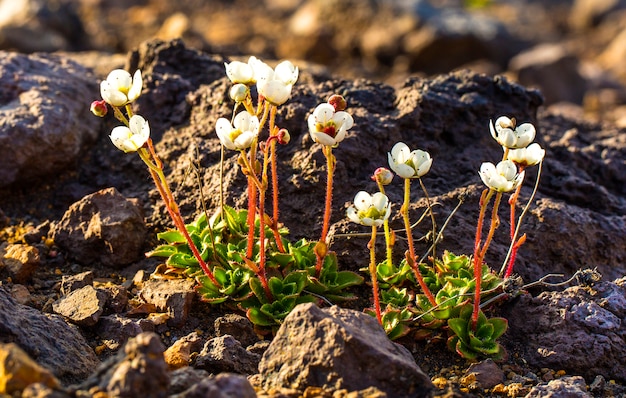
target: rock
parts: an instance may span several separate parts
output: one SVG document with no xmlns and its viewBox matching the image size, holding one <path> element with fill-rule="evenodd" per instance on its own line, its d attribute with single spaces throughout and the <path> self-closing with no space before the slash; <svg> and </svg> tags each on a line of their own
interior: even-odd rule
<svg viewBox="0 0 626 398">
<path fill-rule="evenodd" d="M 94 278 L 93 271 L 87 271 L 79 274 L 70 276 L 66 275 L 63 276 L 61 282 L 61 294 L 66 295 L 74 291 L 82 288 L 88 286 L 92 286 Z"/>
<path fill-rule="evenodd" d="M 466 373 L 465 377 L 471 375 L 476 383 L 476 388 L 483 389 L 483 390 L 492 388 L 498 384 L 503 383 L 505 379 L 505 374 L 493 360 L 488 359 L 477 363 L 470 365 Z"/>
<path fill-rule="evenodd" d="M 53 310 L 58 314 L 68 318 L 71 322 L 80 326 L 89 327 L 96 324 L 104 310 L 104 306 L 108 298 L 108 294 L 104 291 L 90 286 L 86 286 L 74 291 L 56 301 L 53 305 Z"/>
<path fill-rule="evenodd" d="M 0 98 L 0 146 L 11 149 L 0 158 L 0 188 L 18 182 L 23 183 L 44 176 L 58 173 L 74 164 L 80 152 L 97 137 L 99 129 L 99 121 L 90 114 L 88 105 L 96 97 L 97 89 L 96 81 L 89 71 L 75 62 L 64 57 L 41 53 L 30 55 L 0 52 L 0 85 L 3 89 Z"/>
<path fill-rule="evenodd" d="M 577 286 L 568 288 L 562 292 L 543 292 L 538 296 L 522 295 L 515 304 L 504 315 L 509 321 L 508 335 L 507 340 L 512 343 L 519 342 L 524 357 L 532 366 L 556 369 L 563 369 L 569 374 L 580 375 L 591 380 L 598 375 L 617 380 L 626 381 L 626 364 L 621 360 L 626 354 L 626 346 L 622 343 L 626 337 L 626 324 L 622 321 L 626 315 L 626 279 L 622 278 L 611 282 L 600 282 L 589 288 Z"/>
<path fill-rule="evenodd" d="M 124 312 L 127 306 L 129 301 L 128 294 L 128 290 L 123 286 L 112 284 L 108 284 L 100 287 L 99 288 L 106 291 L 108 294 L 108 298 L 105 307 L 105 313 L 119 313 Z"/>
<path fill-rule="evenodd" d="M 141 391 L 144 397 L 166 397 L 169 380 L 167 372 L 167 367 L 163 358 L 164 347 L 156 333 L 143 333 L 128 341 L 124 349 L 126 356 L 122 361 L 118 363 L 106 387 L 106 391 L 114 396 L 123 397 L 134 397 L 137 391 Z"/>
<path fill-rule="evenodd" d="M 94 263 L 119 268 L 139 259 L 146 235 L 146 229 L 141 209 L 137 203 L 124 197 L 114 188 L 108 188 L 87 196 L 70 206 L 59 223 L 53 227 L 53 238 L 55 243 L 67 251 L 70 257 L 83 264 L 90 265 Z"/>
<path fill-rule="evenodd" d="M 530 49 L 520 52 L 509 61 L 509 70 L 516 75 L 519 83 L 527 87 L 539 88 L 545 99 L 546 106 L 557 102 L 569 102 L 581 104 L 586 91 L 587 85 L 586 81 L 579 71 L 580 67 L 578 58 L 561 44 L 541 44 Z"/>
<path fill-rule="evenodd" d="M 24 53 L 41 52 L 53 52 L 59 50 L 82 50 L 88 45 L 88 38 L 83 28 L 82 22 L 77 13 L 75 4 L 67 1 L 60 1 L 42 2 L 31 0 L 5 0 L 0 2 L 0 48 Z"/>
<path fill-rule="evenodd" d="M 95 329 L 96 334 L 101 338 L 109 350 L 117 350 L 126 343 L 129 338 L 134 337 L 143 332 L 153 332 L 155 328 L 153 323 L 144 319 L 131 319 L 117 314 L 100 317 Z"/>
<path fill-rule="evenodd" d="M 258 373 L 258 367 L 261 356 L 258 354 L 250 352 L 241 346 L 240 342 L 230 335 L 226 335 L 208 340 L 202 350 L 195 359 L 194 363 L 194 367 L 203 369 L 215 374 L 222 372 L 232 372 L 246 375 L 250 375 Z"/>
<path fill-rule="evenodd" d="M 545 384 L 541 384 L 534 387 L 531 390 L 526 396 L 526 398 L 590 398 L 593 396 L 587 392 L 586 385 L 584 378 L 579 376 L 570 376 L 551 381 Z"/>
<path fill-rule="evenodd" d="M 143 283 L 141 293 L 141 297 L 149 304 L 153 304 L 159 312 L 164 312 L 169 315 L 168 324 L 171 326 L 181 326 L 186 322 L 195 293 L 194 287 L 196 282 L 192 279 L 180 279 L 176 280 L 149 280 Z"/>
<path fill-rule="evenodd" d="M 224 77 L 224 63 L 226 59 L 219 56 L 206 54 L 186 47 L 181 39 L 168 41 L 154 40 L 143 42 L 136 50 L 131 53 L 126 66 L 128 70 L 141 69 L 144 76 L 143 85 L 145 90 L 151 91 L 157 95 L 141 96 L 136 102 L 136 111 L 150 121 L 151 137 L 158 141 L 163 131 L 173 125 L 183 123 L 189 115 L 189 105 L 185 100 L 186 95 L 195 90 L 202 85 L 207 84 Z"/>
<path fill-rule="evenodd" d="M 28 305 L 32 301 L 32 297 L 27 287 L 23 285 L 19 284 L 13 284 L 10 289 L 11 296 L 14 298 L 17 303 L 24 305 Z"/>
<path fill-rule="evenodd" d="M 34 383 L 25 388 L 22 392 L 21 398 L 72 398 L 69 394 L 63 391 L 53 389 L 41 383 Z"/>
<path fill-rule="evenodd" d="M 520 42 L 511 36 L 507 30 L 505 25 L 493 18 L 475 13 L 468 13 L 461 9 L 454 9 L 450 8 L 441 10 L 436 14 L 427 19 L 424 24 L 411 33 L 407 34 L 403 41 L 404 51 L 408 56 L 411 70 L 425 72 L 429 74 L 444 73 L 462 65 L 480 59 L 489 59 L 503 67 L 512 56 L 523 48 Z"/>
<path fill-rule="evenodd" d="M 571 8 L 568 22 L 572 28 L 579 30 L 587 29 L 597 25 L 604 19 L 613 12 L 620 10 L 626 9 L 626 2 L 622 0 L 576 0 Z"/>
<path fill-rule="evenodd" d="M 39 364 L 48 369 L 62 382 L 77 382 L 85 378 L 96 368 L 98 361 L 92 349 L 80 333 L 69 325 L 60 317 L 55 315 L 47 316 L 33 308 L 21 305 L 15 302 L 5 288 L 0 286 L 0 338 L 0 343 L 15 342 Z"/>
<path fill-rule="evenodd" d="M 225 316 L 217 318 L 214 323 L 215 335 L 218 337 L 226 335 L 230 335 L 240 342 L 243 347 L 247 347 L 254 344 L 259 341 L 259 338 L 254 330 L 253 324 L 246 317 L 236 314 L 226 314 Z"/>
<path fill-rule="evenodd" d="M 50 371 L 41 366 L 34 361 L 17 345 L 13 343 L 0 344 L 0 394 L 14 394 L 20 392 L 29 385 L 35 383 L 41 383 L 49 387 L 55 387 L 59 386 L 59 382 Z"/>
<path fill-rule="evenodd" d="M 164 354 L 164 357 L 169 369 L 173 370 L 189 366 L 192 358 L 192 354 L 200 352 L 205 341 L 195 332 L 192 333 L 177 340 L 171 346 L 167 348 Z"/>
<path fill-rule="evenodd" d="M 350 391 L 357 391 L 373 386 L 393 397 L 429 397 L 433 387 L 429 378 L 415 363 L 413 357 L 407 349 L 390 341 L 375 319 L 363 313 L 334 306 L 328 309 L 323 310 L 312 304 L 303 304 L 296 307 L 285 319 L 272 342 L 262 358 L 259 369 L 265 390 L 287 387 L 303 391 L 307 387 L 322 387 L 334 390 L 343 389 Z"/>
<path fill-rule="evenodd" d="M 40 263 L 40 257 L 38 249 L 33 246 L 21 244 L 0 245 L 0 269 L 4 268 L 11 278 L 17 283 L 23 283 L 29 281 Z"/>
<path fill-rule="evenodd" d="M 150 332 L 144 332 L 128 340 L 123 350 L 119 351 L 116 356 L 112 357 L 101 365 L 85 382 L 73 387 L 77 391 L 89 391 L 92 396 L 95 392 L 117 397 L 136 397 L 139 391 L 142 397 L 151 398 L 166 398 L 169 384 L 169 375 L 167 371 L 167 366 L 163 358 L 164 346 L 157 334 Z"/>
<path fill-rule="evenodd" d="M 210 375 L 207 371 L 200 369 L 196 369 L 189 366 L 180 368 L 170 371 L 170 385 L 168 391 L 168 396 L 170 396 L 181 393 L 189 389 L 193 386 L 210 377 Z"/>
<path fill-rule="evenodd" d="M 603 68 L 603 70 L 608 71 L 619 77 L 622 82 L 626 81 L 626 69 L 620 62 L 626 55 L 626 31 L 622 31 L 614 37 L 598 57 L 598 62 Z"/>
<path fill-rule="evenodd" d="M 172 398 L 257 398 L 257 394 L 245 377 L 237 374 L 222 373 L 214 377 L 205 378 L 200 381 L 187 390 L 179 394 L 171 395 Z"/>
</svg>

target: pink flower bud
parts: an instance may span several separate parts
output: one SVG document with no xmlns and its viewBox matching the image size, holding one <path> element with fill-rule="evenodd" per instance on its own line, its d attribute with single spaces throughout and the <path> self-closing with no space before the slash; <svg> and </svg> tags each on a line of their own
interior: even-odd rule
<svg viewBox="0 0 626 398">
<path fill-rule="evenodd" d="M 277 135 L 278 141 L 279 144 L 284 145 L 288 144 L 290 141 L 290 134 L 287 129 L 282 128 L 282 129 L 279 130 Z"/>
<path fill-rule="evenodd" d="M 327 102 L 334 107 L 335 111 L 336 112 L 345 110 L 347 107 L 347 103 L 345 99 L 341 95 L 335 94 L 330 97 L 329 98 Z"/>
<path fill-rule="evenodd" d="M 371 177 L 373 181 L 379 182 L 383 185 L 387 185 L 391 183 L 393 179 L 394 175 L 389 169 L 382 167 L 378 167 L 375 171 L 372 177 Z"/>
<path fill-rule="evenodd" d="M 106 102 L 103 100 L 99 100 L 101 101 L 96 100 L 91 103 L 90 110 L 94 115 L 100 117 L 104 117 L 108 112 L 108 108 Z"/>
</svg>

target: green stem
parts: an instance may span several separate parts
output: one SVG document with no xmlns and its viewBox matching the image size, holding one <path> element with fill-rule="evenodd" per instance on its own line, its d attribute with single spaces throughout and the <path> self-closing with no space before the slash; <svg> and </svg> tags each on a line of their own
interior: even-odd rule
<svg viewBox="0 0 626 398">
<path fill-rule="evenodd" d="M 383 224 L 384 233 L 386 246 L 386 259 L 388 267 L 393 267 L 393 249 L 395 238 L 395 234 L 390 230 L 389 223 L 388 219 L 384 219 Z M 387 194 L 385 192 L 384 185 L 376 178 L 376 182 L 380 192 L 383 194 Z"/>
</svg>

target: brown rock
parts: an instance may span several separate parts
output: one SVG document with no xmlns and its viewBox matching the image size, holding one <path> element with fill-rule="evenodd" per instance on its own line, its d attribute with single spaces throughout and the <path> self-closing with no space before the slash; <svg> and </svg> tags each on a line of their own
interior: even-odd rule
<svg viewBox="0 0 626 398">
<path fill-rule="evenodd" d="M 29 385 L 35 383 L 42 383 L 49 387 L 55 387 L 59 386 L 59 382 L 49 371 L 38 364 L 34 361 L 17 345 L 13 343 L 7 344 L 0 344 L 0 393 L 5 394 L 12 394 L 20 392 Z"/>
<path fill-rule="evenodd" d="M 65 249 L 69 256 L 84 264 L 100 263 L 107 266 L 122 267 L 139 258 L 146 234 L 146 229 L 141 209 L 136 201 L 127 199 L 114 188 L 108 188 L 87 196 L 72 205 L 64 215 L 60 222 L 53 227 L 53 238 L 56 244 Z"/>
<path fill-rule="evenodd" d="M 98 321 L 100 316 L 104 310 L 104 306 L 108 298 L 107 292 L 88 285 L 80 289 L 74 291 L 56 301 L 53 305 L 53 310 L 58 314 L 62 315 L 67 318 L 72 322 L 78 325 L 87 327 L 95 325 Z"/>
<path fill-rule="evenodd" d="M 345 309 L 334 306 L 324 311 L 312 304 L 303 304 L 296 307 L 285 319 L 274 339 L 264 354 L 259 367 L 265 390 L 288 387 L 303 391 L 308 387 L 323 387 L 329 389 L 345 389 L 349 391 L 357 391 L 373 386 L 393 397 L 428 397 L 433 387 L 428 376 L 419 369 L 409 351 L 405 348 L 390 341 L 375 319 L 363 313 Z"/>
<path fill-rule="evenodd" d="M 40 258 L 38 249 L 33 246 L 21 244 L 11 244 L 2 248 L 0 261 L 4 266 L 6 271 L 13 279 L 16 283 L 23 283 L 31 279 L 33 274 L 40 263 Z"/>
</svg>

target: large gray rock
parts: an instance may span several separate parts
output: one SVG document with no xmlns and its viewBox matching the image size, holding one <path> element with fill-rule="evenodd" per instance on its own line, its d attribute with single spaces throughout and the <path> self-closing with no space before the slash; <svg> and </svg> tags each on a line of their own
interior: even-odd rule
<svg viewBox="0 0 626 398">
<path fill-rule="evenodd" d="M 53 227 L 52 235 L 55 243 L 67 251 L 69 256 L 79 262 L 86 265 L 97 263 L 120 268 L 138 259 L 141 253 L 147 231 L 143 217 L 142 211 L 137 202 L 126 198 L 114 188 L 108 188 L 87 196 L 70 206 L 59 223 Z"/>
<path fill-rule="evenodd" d="M 300 304 L 288 315 L 262 358 L 259 369 L 265 390 L 282 387 L 302 390 L 310 386 L 357 391 L 373 386 L 393 397 L 428 397 L 433 388 L 429 378 L 416 364 L 410 352 L 402 346 L 390 341 L 376 319 L 363 313 L 334 306 L 323 310 L 312 304 Z"/>
<path fill-rule="evenodd" d="M 87 69 L 68 59 L 60 56 L 44 54 L 27 55 L 0 51 L 0 86 L 2 90 L 0 97 L 0 147 L 7 149 L 0 158 L 0 187 L 46 175 L 58 173 L 73 164 L 81 150 L 94 141 L 98 134 L 100 121 L 89 112 L 89 105 L 98 95 L 97 81 Z"/>
<path fill-rule="evenodd" d="M 74 328 L 67 324 L 62 317 L 55 315 L 45 315 L 33 308 L 16 303 L 6 288 L 0 286 L 0 342 L 4 343 L 13 342 L 17 344 L 37 362 L 52 372 L 56 377 L 65 382 L 76 382 L 84 379 L 95 370 L 99 362 L 95 355 L 93 350 L 82 335 Z"/>
</svg>

